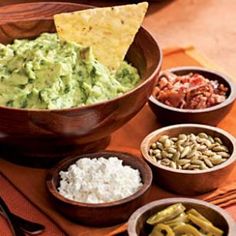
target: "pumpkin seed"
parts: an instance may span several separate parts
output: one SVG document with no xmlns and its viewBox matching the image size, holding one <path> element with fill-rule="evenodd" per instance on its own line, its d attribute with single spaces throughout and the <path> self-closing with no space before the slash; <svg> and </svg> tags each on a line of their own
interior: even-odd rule
<svg viewBox="0 0 236 236">
<path fill-rule="evenodd" d="M 174 155 L 173 154 L 169 153 L 164 150 L 161 152 L 162 157 L 166 158 L 170 158 Z"/>
<path fill-rule="evenodd" d="M 166 150 L 169 154 L 170 153 L 175 154 L 177 151 L 175 148 L 171 147 Z"/>
<path fill-rule="evenodd" d="M 198 145 L 197 150 L 200 151 L 206 151 L 207 150 L 207 146 L 205 145 Z"/>
<path fill-rule="evenodd" d="M 175 142 L 179 139 L 176 137 L 171 137 L 170 139 Z"/>
<path fill-rule="evenodd" d="M 227 147 L 222 145 L 221 146 L 217 146 L 212 148 L 212 150 L 218 152 L 223 151 L 228 152 L 229 151 Z"/>
<path fill-rule="evenodd" d="M 188 154 L 191 150 L 192 149 L 188 146 L 186 147 L 185 147 L 181 154 L 180 158 L 183 158 L 188 155 Z"/>
<path fill-rule="evenodd" d="M 182 166 L 191 162 L 191 160 L 187 159 L 181 159 L 177 161 L 177 165 L 178 164 Z"/>
<path fill-rule="evenodd" d="M 157 144 L 156 143 L 152 143 L 151 147 L 152 149 L 156 149 L 157 148 Z"/>
<path fill-rule="evenodd" d="M 166 139 L 164 143 L 164 147 L 167 148 L 168 148 L 172 145 L 172 141 L 170 139 Z"/>
<path fill-rule="evenodd" d="M 206 165 L 211 168 L 213 167 L 213 165 L 211 161 L 212 160 L 207 159 L 209 158 L 207 157 L 203 159 Z"/>
<path fill-rule="evenodd" d="M 167 135 L 163 135 L 159 138 L 159 142 L 163 143 L 163 145 L 168 138 L 169 140 L 169 136 Z"/>
<path fill-rule="evenodd" d="M 208 139 L 213 145 L 215 142 L 212 136 L 208 136 Z"/>
<path fill-rule="evenodd" d="M 171 167 L 175 169 L 177 169 L 177 166 L 175 162 L 171 161 L 170 166 Z"/>
<path fill-rule="evenodd" d="M 205 144 L 208 148 L 213 144 L 207 139 L 202 139 L 202 144 Z"/>
<path fill-rule="evenodd" d="M 222 140 L 218 137 L 215 137 L 214 139 L 217 143 L 222 144 L 223 144 Z"/>
<path fill-rule="evenodd" d="M 183 169 L 188 169 L 188 168 L 191 164 L 192 163 L 188 163 L 182 166 Z"/>
<path fill-rule="evenodd" d="M 187 135 L 185 134 L 179 134 L 178 139 L 181 140 L 185 140 L 183 141 L 187 140 Z"/>
<path fill-rule="evenodd" d="M 209 156 L 207 157 L 212 156 L 216 154 L 210 150 L 208 150 L 203 152 L 202 153 L 202 154 L 207 156 Z"/>
<path fill-rule="evenodd" d="M 191 170 L 196 169 L 200 169 L 200 166 L 195 164 L 192 164 L 187 168 Z"/>
<path fill-rule="evenodd" d="M 205 133 L 202 132 L 198 134 L 198 137 L 207 139 L 208 137 L 209 136 Z"/>
<path fill-rule="evenodd" d="M 164 148 L 162 144 L 163 143 L 157 142 L 156 141 L 157 148 L 161 150 L 165 149 Z"/>
<path fill-rule="evenodd" d="M 201 166 L 203 164 L 201 163 L 205 163 L 203 161 L 199 160 L 191 160 L 191 164 L 196 164 Z"/>
<path fill-rule="evenodd" d="M 217 152 L 217 154 L 224 158 L 229 158 L 230 156 L 230 154 L 226 152 Z"/>
<path fill-rule="evenodd" d="M 179 160 L 181 154 L 179 154 L 181 153 L 177 151 L 177 152 L 173 154 L 173 156 L 172 160 L 176 162 L 177 161 Z"/>
</svg>

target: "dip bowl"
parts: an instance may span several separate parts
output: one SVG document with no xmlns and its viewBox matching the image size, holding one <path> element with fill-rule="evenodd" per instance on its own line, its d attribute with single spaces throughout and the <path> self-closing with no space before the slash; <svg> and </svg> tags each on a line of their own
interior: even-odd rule
<svg viewBox="0 0 236 236">
<path fill-rule="evenodd" d="M 224 180 L 225 180 L 232 170 L 235 164 L 236 160 L 236 142 L 234 137 L 230 134 L 222 129 L 205 125 L 193 124 L 183 124 L 179 125 L 174 125 L 159 129 L 151 133 L 145 137 L 141 144 L 141 151 L 144 158 L 152 168 L 153 172 L 154 179 L 158 185 L 172 192 L 184 195 L 196 195 L 208 192 L 214 190 L 220 186 L 224 184 Z M 178 136 L 180 134 L 191 134 L 189 133 L 197 134 L 203 132 L 209 135 L 220 138 L 224 144 L 229 150 L 230 157 L 224 162 L 211 168 L 203 170 L 192 170 L 176 169 L 169 167 L 163 165 L 158 163 L 150 157 L 149 153 L 149 149 L 152 143 L 156 142 L 160 136 L 165 135 L 172 137 Z"/>
<path fill-rule="evenodd" d="M 224 210 L 219 207 L 204 201 L 188 198 L 168 198 L 170 199 L 165 199 L 151 202 L 151 203 L 145 205 L 134 212 L 129 219 L 128 224 L 128 231 L 129 235 L 136 236 L 148 236 L 150 233 L 152 228 L 145 222 L 149 217 L 157 212 L 162 210 L 171 205 L 177 203 L 181 203 L 185 206 L 187 210 L 193 208 L 196 210 L 210 221 L 217 227 L 224 231 L 224 235 L 231 236 L 236 235 L 236 223 L 228 213 Z"/>
<path fill-rule="evenodd" d="M 103 149 L 109 142 L 110 135 L 137 114 L 147 101 L 151 93 L 162 64 L 162 56 L 161 51 L 157 42 L 148 31 L 141 27 L 135 38 L 126 56 L 126 60 L 138 69 L 141 76 L 141 82 L 133 89 L 123 95 L 110 100 L 91 105 L 76 108 L 55 110 L 25 109 L 20 109 L 0 106 L 0 148 L 2 155 L 5 155 L 7 159 L 24 165 L 39 166 L 52 165 L 56 161 L 64 157 Z M 52 16 L 57 13 L 64 12 L 68 12 L 85 9 L 91 7 L 86 5 L 67 3 L 57 3 L 30 3 L 6 6 L 1 8 L 1 13 L 4 17 L 0 21 L 0 42 L 5 44 L 10 43 L 15 39 L 28 38 L 34 38 L 44 32 L 55 32 L 55 28 Z"/>
<path fill-rule="evenodd" d="M 152 173 L 149 167 L 142 159 L 130 154 L 110 151 L 108 152 L 101 152 L 90 154 L 83 155 L 63 160 L 53 168 L 49 171 L 46 180 L 46 186 L 49 193 L 49 196 L 57 209 L 59 211 L 65 216 L 76 222 L 87 225 L 96 226 L 100 226 L 98 227 L 113 225 L 126 221 L 131 214 L 138 208 L 144 204 L 147 199 L 149 190 L 151 186 L 152 180 Z M 127 165 L 135 169 L 138 169 L 140 173 L 143 185 L 139 189 L 138 191 L 131 195 L 123 199 L 111 202 L 105 203 L 94 204 L 88 203 L 84 203 L 71 200 L 64 197 L 59 193 L 57 189 L 60 181 L 59 172 L 67 170 L 70 165 L 74 163 L 79 159 L 84 157 L 91 158 L 97 158 L 102 157 L 107 158 L 112 157 L 116 157 L 121 160 L 123 160 L 123 165 Z"/>
<path fill-rule="evenodd" d="M 149 105 L 159 121 L 163 124 L 191 123 L 195 123 L 206 124 L 214 126 L 221 121 L 230 110 L 235 100 L 236 96 L 236 90 L 235 85 L 227 76 L 220 73 L 212 70 L 199 67 L 185 66 L 187 67 L 178 67 L 169 69 L 168 71 L 177 75 L 186 75 L 190 73 L 197 73 L 210 80 L 215 80 L 222 84 L 228 88 L 227 97 L 225 101 L 221 103 L 214 106 L 202 109 L 182 109 L 169 106 L 159 101 L 152 95 L 150 96 L 149 101 Z"/>
</svg>

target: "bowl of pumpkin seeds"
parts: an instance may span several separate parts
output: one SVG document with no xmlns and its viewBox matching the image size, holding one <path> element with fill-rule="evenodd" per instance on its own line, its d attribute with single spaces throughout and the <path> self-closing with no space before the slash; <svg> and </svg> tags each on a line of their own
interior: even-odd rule
<svg viewBox="0 0 236 236">
<path fill-rule="evenodd" d="M 224 184 L 224 182 L 232 170 L 236 161 L 236 139 L 229 133 L 222 129 L 210 126 L 197 124 L 183 124 L 179 125 L 169 126 L 156 130 L 145 137 L 141 144 L 141 151 L 144 158 L 151 167 L 153 171 L 154 179 L 158 185 L 168 190 L 179 194 L 190 195 L 195 195 L 205 193 L 213 190 Z"/>
</svg>

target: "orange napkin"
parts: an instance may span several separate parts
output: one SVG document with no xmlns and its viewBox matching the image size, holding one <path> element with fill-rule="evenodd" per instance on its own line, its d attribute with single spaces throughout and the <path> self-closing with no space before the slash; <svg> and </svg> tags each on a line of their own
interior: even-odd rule
<svg viewBox="0 0 236 236">
<path fill-rule="evenodd" d="M 36 169 L 18 166 L 3 160 L 0 160 L 0 169 L 17 187 L 23 193 L 47 215 L 51 217 L 69 236 L 76 236 L 97 235 L 95 236 L 113 235 L 119 231 L 124 231 L 126 228 L 125 224 L 117 231 L 118 226 L 103 228 L 93 228 L 80 225 L 66 219 L 62 214 L 58 213 L 48 198 L 45 186 L 45 177 L 48 170 L 40 169 Z M 145 105 L 143 109 L 129 122 L 111 136 L 111 142 L 108 148 L 109 149 L 132 153 L 140 157 L 139 147 L 141 142 L 146 135 L 160 126 L 156 118 L 147 105 Z M 229 209 L 231 214 L 236 218 L 236 212 L 235 199 L 236 167 L 221 188 L 212 193 L 195 197 L 207 200 L 225 207 L 230 205 Z M 191 47 L 186 49 L 176 48 L 165 50 L 164 51 L 163 69 L 175 66 L 185 66 L 187 65 L 202 66 L 206 65 L 198 58 L 196 59 L 194 55 L 194 49 Z M 236 103 L 235 105 L 219 126 L 220 127 L 228 131 L 233 135 L 236 135 L 236 121 L 234 118 L 236 115 Z M 147 202 L 168 197 L 176 197 L 177 195 L 166 191 L 153 184 Z M 12 190 L 8 195 L 14 196 L 14 201 L 18 203 L 19 201 L 19 196 L 15 194 Z M 24 213 L 25 209 L 23 206 L 22 208 L 18 208 L 19 213 Z M 0 236 L 6 232 L 2 232 L 0 227 Z M 2 186 L 2 181 L 0 178 L 0 186 Z"/>
<path fill-rule="evenodd" d="M 4 176 L 3 176 L 0 171 L 0 195 L 4 200 L 12 212 L 26 219 L 37 222 L 43 224 L 46 228 L 47 230 L 41 234 L 39 235 L 44 236 L 65 236 L 65 235 L 59 227 L 46 215 L 31 202 L 27 199 L 27 197 L 17 190 L 13 184 Z M 9 236 L 13 235 L 12 234 L 8 225 L 6 221 L 3 217 L 0 217 L 0 235 Z"/>
</svg>

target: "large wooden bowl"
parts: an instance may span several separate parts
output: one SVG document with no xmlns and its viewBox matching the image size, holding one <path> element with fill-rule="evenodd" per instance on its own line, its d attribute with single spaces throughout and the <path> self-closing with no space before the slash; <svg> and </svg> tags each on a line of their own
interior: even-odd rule
<svg viewBox="0 0 236 236">
<path fill-rule="evenodd" d="M 157 117 L 158 120 L 163 124 L 191 123 L 197 123 L 210 125 L 214 126 L 220 122 L 226 115 L 232 107 L 236 97 L 236 90 L 235 83 L 228 78 L 227 76 L 216 71 L 211 70 L 203 68 L 190 66 L 186 66 L 184 67 L 178 67 L 169 69 L 169 71 L 177 75 L 185 75 L 191 73 L 197 73 L 201 75 L 210 80 L 215 80 L 222 84 L 228 88 L 227 97 L 225 101 L 221 103 L 211 107 L 202 109 L 185 109 L 175 108 L 158 101 L 152 94 L 149 99 L 149 104 L 152 110 Z"/>
<path fill-rule="evenodd" d="M 46 183 L 50 196 L 56 208 L 65 216 L 76 222 L 83 224 L 102 227 L 102 226 L 106 226 L 113 225 L 126 221 L 133 212 L 138 208 L 143 205 L 148 196 L 152 181 L 152 174 L 151 170 L 147 164 L 141 159 L 132 155 L 128 154 L 109 151 L 110 152 L 101 152 L 90 154 L 83 155 L 69 159 L 63 160 L 52 169 L 48 172 Z M 70 165 L 75 163 L 79 158 L 87 157 L 88 158 L 97 158 L 101 157 L 108 158 L 112 156 L 113 158 L 114 156 L 123 161 L 123 165 L 127 165 L 139 170 L 142 179 L 143 185 L 138 191 L 130 196 L 120 200 L 107 203 L 93 204 L 77 202 L 66 198 L 59 194 L 57 190 L 59 183 L 59 172 L 67 170 Z"/>
<path fill-rule="evenodd" d="M 72 109 L 50 110 L 39 110 L 17 109 L 0 106 L 0 150 L 7 154 L 7 158 L 19 162 L 26 164 L 35 165 L 44 162 L 49 163 L 56 159 L 71 155 L 92 151 L 103 148 L 107 145 L 109 135 L 128 121 L 143 107 L 151 93 L 162 62 L 162 56 L 158 44 L 148 31 L 141 27 L 134 40 L 127 54 L 126 59 L 134 65 L 138 69 L 142 79 L 139 85 L 125 94 L 114 99 L 96 104 Z M 85 5 L 66 3 L 54 3 L 32 3 L 7 6 L 0 9 L 0 43 L 10 43 L 16 38 L 33 38 L 44 32 L 54 32 L 55 28 L 52 17 L 55 13 L 79 10 L 89 8 Z"/>
<path fill-rule="evenodd" d="M 154 179 L 157 184 L 170 191 L 183 195 L 196 195 L 208 192 L 214 190 L 220 186 L 224 184 L 224 181 L 233 169 L 236 162 L 236 145 L 235 138 L 227 132 L 219 128 L 209 126 L 205 125 L 191 124 L 184 124 L 178 125 L 168 126 L 164 128 L 159 129 L 151 133 L 145 137 L 141 144 L 141 151 L 144 158 L 149 164 L 153 171 Z M 206 132 L 205 133 L 215 137 L 219 137 L 222 141 L 229 149 L 231 155 L 228 160 L 223 163 L 211 168 L 204 170 L 184 170 L 176 169 L 164 166 L 154 161 L 150 156 L 148 152 L 150 147 L 152 143 L 156 142 L 160 136 L 164 135 L 168 135 L 171 137 L 177 136 L 182 133 L 184 134 L 188 134 L 192 133 L 197 134 L 202 132 Z"/>
<path fill-rule="evenodd" d="M 204 201 L 188 198 L 172 198 L 170 199 L 165 199 L 157 201 L 152 202 L 140 208 L 131 215 L 128 222 L 128 232 L 130 236 L 148 236 L 151 230 L 146 223 L 147 218 L 152 215 L 159 211 L 160 211 L 169 206 L 176 203 L 181 203 L 185 206 L 187 210 L 193 208 L 198 211 L 209 220 L 217 227 L 221 228 L 225 232 L 224 236 L 236 236 L 236 222 L 231 218 L 229 214 L 219 207 Z"/>
</svg>

